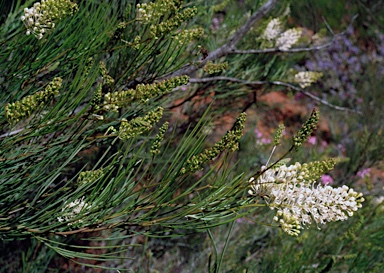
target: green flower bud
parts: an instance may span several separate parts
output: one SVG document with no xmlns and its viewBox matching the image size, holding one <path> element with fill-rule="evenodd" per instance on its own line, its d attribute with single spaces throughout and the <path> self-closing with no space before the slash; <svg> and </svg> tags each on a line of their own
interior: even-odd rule
<svg viewBox="0 0 384 273">
<path fill-rule="evenodd" d="M 81 172 L 77 180 L 78 185 L 81 185 L 93 182 L 104 174 L 104 169 L 102 168 L 97 170 L 87 171 Z"/>
<path fill-rule="evenodd" d="M 102 75 L 103 79 L 106 85 L 110 86 L 114 84 L 114 79 L 109 75 L 106 67 L 104 63 L 105 62 L 100 61 L 99 66 L 100 71 Z"/>
<path fill-rule="evenodd" d="M 182 168 L 181 173 L 183 174 L 188 173 L 192 173 L 202 168 L 203 164 L 214 159 L 221 153 L 227 150 L 232 152 L 238 149 L 238 143 L 243 133 L 244 126 L 246 119 L 246 113 L 241 113 L 234 126 L 234 129 L 227 132 L 219 142 L 214 145 L 214 146 L 203 151 L 201 154 L 193 156 L 186 161 L 185 167 Z"/>
<path fill-rule="evenodd" d="M 157 134 L 150 150 L 150 153 L 154 156 L 160 153 L 160 148 L 159 150 L 162 140 L 163 142 L 165 132 L 167 131 L 169 124 L 168 122 L 165 122 L 161 128 L 159 130 L 158 134 Z"/>
<path fill-rule="evenodd" d="M 211 74 L 218 73 L 223 71 L 228 68 L 228 62 L 218 63 L 220 64 L 214 64 L 213 62 L 209 61 L 208 61 L 204 67 L 203 69 L 206 73 Z"/>
<path fill-rule="evenodd" d="M 141 134 L 146 131 L 150 130 L 161 118 L 163 114 L 163 107 L 159 107 L 154 110 L 147 113 L 147 115 L 140 117 L 135 118 L 129 121 L 125 119 L 122 120 L 118 131 L 118 138 L 125 140 L 135 137 Z"/>
<path fill-rule="evenodd" d="M 280 124 L 278 127 L 278 130 L 277 128 L 276 133 L 273 141 L 273 145 L 276 146 L 280 145 L 280 144 L 285 128 L 284 124 Z"/>
<path fill-rule="evenodd" d="M 5 105 L 5 114 L 7 119 L 9 123 L 15 123 L 21 120 L 21 119 L 29 117 L 33 112 L 41 108 L 45 104 L 51 100 L 54 96 L 59 94 L 59 90 L 62 84 L 62 79 L 59 77 L 55 77 L 46 87 L 43 91 L 40 91 L 32 95 L 25 97 L 20 101 L 9 103 Z"/>
<path fill-rule="evenodd" d="M 150 84 L 140 84 L 134 89 L 124 90 L 116 92 L 110 93 L 105 94 L 104 99 L 104 110 L 118 111 L 116 110 L 121 107 L 126 107 L 133 103 L 133 102 L 140 101 L 141 103 L 145 103 L 151 98 L 163 95 L 173 90 L 175 87 L 187 84 L 189 80 L 189 76 L 179 76 L 161 82 Z"/>
<path fill-rule="evenodd" d="M 304 123 L 302 127 L 299 131 L 293 138 L 293 145 L 297 148 L 302 145 L 316 128 L 319 120 L 320 115 L 318 110 L 314 109 L 311 114 L 310 118 Z"/>
</svg>

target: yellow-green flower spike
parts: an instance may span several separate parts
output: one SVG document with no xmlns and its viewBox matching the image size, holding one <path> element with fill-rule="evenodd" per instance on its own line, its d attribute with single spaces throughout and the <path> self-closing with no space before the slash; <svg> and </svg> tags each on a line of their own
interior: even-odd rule
<svg viewBox="0 0 384 273">
<path fill-rule="evenodd" d="M 164 16 L 164 14 L 168 13 L 172 13 L 176 12 L 180 9 L 181 1 L 167 0 L 161 0 L 157 1 L 148 3 L 137 4 L 136 8 L 137 12 L 137 16 L 136 20 L 143 24 L 150 24 L 157 23 L 160 17 Z"/>
<path fill-rule="evenodd" d="M 220 64 L 215 64 L 213 63 L 214 62 L 208 61 L 204 67 L 203 69 L 206 73 L 211 74 L 222 72 L 224 70 L 228 68 L 228 62 L 218 63 Z"/>
<path fill-rule="evenodd" d="M 225 0 L 220 3 L 211 7 L 212 12 L 216 13 L 217 12 L 223 11 L 226 7 L 231 1 L 232 0 Z"/>
<path fill-rule="evenodd" d="M 59 90 L 62 84 L 62 79 L 59 77 L 55 77 L 46 87 L 43 91 L 40 91 L 32 95 L 24 97 L 21 101 L 17 101 L 12 103 L 5 104 L 5 114 L 7 119 L 9 123 L 15 123 L 21 120 L 21 119 L 29 117 L 33 112 L 41 108 L 45 104 L 51 100 L 54 96 L 59 94 Z"/>
<path fill-rule="evenodd" d="M 146 131 L 149 131 L 161 118 L 163 114 L 163 107 L 159 107 L 154 110 L 147 113 L 148 114 L 142 117 L 138 117 L 129 121 L 125 119 L 122 120 L 118 131 L 118 138 L 125 140 L 135 137 L 141 134 Z"/>
<path fill-rule="evenodd" d="M 77 180 L 78 185 L 81 185 L 93 182 L 104 174 L 104 169 L 102 168 L 97 170 L 87 171 L 81 172 Z"/>
<path fill-rule="evenodd" d="M 104 62 L 101 61 L 99 64 L 99 68 L 103 78 L 105 84 L 107 84 L 109 86 L 113 85 L 114 81 L 114 79 L 109 75 L 106 67 Z"/>
<path fill-rule="evenodd" d="M 302 127 L 299 131 L 293 138 L 293 145 L 297 148 L 302 145 L 316 128 L 320 117 L 320 112 L 316 109 L 314 109 L 311 114 L 310 118 L 304 123 Z"/>
<path fill-rule="evenodd" d="M 159 150 L 162 140 L 163 142 L 165 132 L 168 130 L 169 123 L 167 122 L 165 122 L 159 130 L 158 134 L 156 135 L 155 140 L 154 140 L 150 150 L 150 153 L 154 156 L 160 153 L 160 148 Z"/>
<path fill-rule="evenodd" d="M 276 133 L 273 141 L 273 145 L 276 146 L 280 145 L 281 140 L 284 132 L 285 128 L 284 124 L 280 124 L 278 127 L 278 130 L 277 128 Z"/>
<path fill-rule="evenodd" d="M 92 97 L 91 105 L 94 110 L 99 110 L 100 108 L 101 101 L 102 97 L 102 84 L 99 84 L 93 98 Z"/>
<path fill-rule="evenodd" d="M 201 154 L 193 156 L 186 161 L 185 167 L 182 168 L 181 173 L 183 174 L 188 173 L 192 173 L 202 168 L 203 164 L 214 159 L 221 153 L 226 150 L 230 151 L 234 151 L 238 149 L 238 143 L 243 133 L 244 126 L 246 119 L 246 113 L 241 113 L 235 124 L 234 129 L 226 133 L 221 140 L 212 147 L 205 150 Z"/>
<path fill-rule="evenodd" d="M 190 42 L 199 38 L 204 34 L 204 30 L 201 28 L 196 28 L 192 29 L 187 29 L 182 31 L 173 38 L 181 45 L 186 45 L 190 43 Z"/>
<path fill-rule="evenodd" d="M 189 76 L 179 76 L 161 82 L 150 84 L 140 84 L 134 89 L 124 90 L 116 92 L 110 93 L 105 94 L 104 99 L 104 110 L 111 111 L 116 111 L 122 107 L 126 107 L 130 105 L 134 102 L 139 101 L 142 103 L 145 103 L 151 98 L 162 95 L 171 91 L 176 87 L 187 84 L 189 81 Z"/>
<path fill-rule="evenodd" d="M 197 12 L 197 8 L 187 8 L 170 19 L 160 23 L 161 24 L 155 24 L 150 26 L 150 31 L 152 35 L 156 38 L 161 36 L 174 30 L 178 28 L 182 23 L 191 19 L 195 16 Z"/>
<path fill-rule="evenodd" d="M 332 170 L 336 164 L 336 160 L 334 158 L 330 158 L 322 161 L 316 161 L 308 163 L 304 163 L 300 171 L 300 175 L 303 179 L 303 180 L 307 181 L 311 183 L 315 181 L 321 177 L 324 174 Z"/>
</svg>

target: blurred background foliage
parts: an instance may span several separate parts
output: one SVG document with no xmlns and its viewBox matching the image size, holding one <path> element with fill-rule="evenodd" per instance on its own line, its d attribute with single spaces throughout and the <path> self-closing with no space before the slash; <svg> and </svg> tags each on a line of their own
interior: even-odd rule
<svg viewBox="0 0 384 273">
<path fill-rule="evenodd" d="M 160 175 L 153 181 L 172 175 L 163 166 L 181 168 L 182 164 L 172 165 L 171 159 L 184 160 L 174 149 L 183 142 L 185 151 L 198 142 L 195 153 L 217 141 L 232 126 L 239 113 L 246 110 L 248 117 L 245 134 L 241 140 L 239 152 L 225 159 L 226 168 L 214 167 L 220 170 L 219 181 L 236 180 L 236 173 L 250 174 L 266 163 L 272 148 L 273 132 L 282 121 L 287 127 L 286 143 L 275 152 L 275 158 L 284 153 L 292 135 L 301 125 L 314 107 L 320 108 L 322 120 L 319 128 L 302 149 L 291 155 L 293 162 L 307 162 L 332 156 L 340 158 L 340 162 L 328 176 L 334 186 L 345 184 L 363 192 L 366 198 L 362 209 L 346 222 L 339 222 L 304 230 L 298 238 L 292 238 L 269 225 L 273 216 L 268 208 L 261 208 L 254 213 L 238 211 L 235 217 L 222 221 L 227 223 L 200 233 L 201 227 L 189 229 L 169 229 L 159 226 L 131 229 L 132 234 L 106 231 L 85 235 L 68 236 L 63 242 L 69 245 L 82 245 L 90 255 L 79 258 L 72 253 L 55 253 L 55 247 L 47 247 L 40 238 L 27 237 L 22 240 L 1 241 L 1 272 L 117 272 L 116 270 L 90 268 L 80 263 L 135 272 L 380 272 L 384 265 L 384 213 L 383 204 L 384 168 L 382 152 L 384 148 L 384 92 L 384 1 L 356 1 L 299 0 L 292 2 L 282 0 L 266 18 L 280 16 L 289 4 L 291 12 L 287 19 L 287 26 L 304 28 L 303 48 L 317 34 L 335 35 L 332 44 L 325 49 L 294 53 L 233 54 L 220 58 L 219 62 L 229 62 L 224 72 L 211 75 L 199 69 L 190 76 L 196 79 L 222 75 L 246 81 L 263 81 L 262 85 L 225 81 L 213 81 L 202 83 L 191 83 L 156 99 L 147 105 L 135 105 L 118 114 L 127 119 L 144 114 L 159 105 L 166 106 L 165 120 L 173 121 L 172 138 L 164 152 L 164 158 L 144 163 L 153 166 L 152 173 L 142 168 L 134 174 L 124 174 L 131 179 L 148 177 L 155 173 Z M 64 85 L 69 94 L 77 94 L 78 101 L 68 104 L 62 101 L 47 115 L 30 125 L 37 128 L 47 120 L 52 120 L 58 124 L 54 131 L 64 130 L 69 126 L 80 126 L 78 122 L 68 123 L 64 118 L 68 112 L 84 111 L 78 104 L 92 100 L 99 79 L 97 62 L 103 60 L 115 82 L 113 87 L 103 85 L 103 93 L 123 87 L 132 88 L 141 83 L 150 83 L 211 52 L 228 41 L 231 36 L 263 2 L 251 0 L 211 1 L 183 1 L 186 7 L 197 6 L 197 15 L 188 23 L 188 27 L 204 27 L 204 34 L 198 42 L 180 46 L 173 39 L 165 38 L 141 43 L 138 50 L 121 41 L 133 41 L 138 33 L 144 38 L 149 29 L 134 24 L 120 32 L 114 32 L 117 21 L 131 22 L 136 16 L 134 6 L 139 1 L 91 1 L 98 5 L 77 2 L 84 5 L 74 17 L 61 24 L 40 48 L 38 41 L 19 33 L 25 30 L 16 24 L 7 24 L 5 15 L 26 1 L 20 1 L 12 7 L 6 0 L 1 2 L 1 42 L 2 60 L 6 60 L 10 51 L 20 47 L 12 69 L 2 65 L 0 83 L 3 101 L 20 99 L 40 87 L 57 74 L 71 79 Z M 64 166 L 59 176 L 62 180 L 68 179 L 88 166 L 102 165 L 100 157 L 107 158 L 122 147 L 112 147 L 108 139 L 100 141 L 95 138 L 88 145 L 82 157 Z M 307 89 L 323 101 L 352 110 L 336 110 L 306 96 L 294 89 L 273 84 L 274 81 L 286 81 L 289 69 L 319 71 L 325 74 L 320 81 Z M 201 179 L 211 184 L 219 177 L 211 170 L 206 170 L 185 178 L 173 198 Z M 260 26 L 255 26 L 237 45 L 237 49 L 259 49 Z M 100 135 L 111 125 L 117 126 L 117 114 L 110 114 L 105 124 L 100 123 L 86 129 L 82 134 L 91 137 Z M 99 246 L 131 245 L 107 261 L 93 259 L 105 250 Z M 50 141 L 58 154 L 62 153 L 60 143 L 65 142 L 68 150 L 81 149 L 73 143 L 61 138 Z M 149 145 L 124 156 L 147 157 Z M 84 83 L 83 73 L 89 65 L 89 57 L 95 58 Z M 45 166 L 47 173 L 57 169 L 57 161 Z M 161 57 L 153 60 L 139 58 L 140 54 Z M 18 73 L 18 77 L 7 77 L 13 68 Z M 42 138 L 49 133 L 40 131 L 34 138 Z M 2 123 L 2 135 L 11 129 Z M 190 138 L 182 137 L 195 126 Z M 114 162 L 120 168 L 127 168 L 126 163 Z M 76 35 L 75 28 L 81 28 L 82 37 Z M 127 150 L 134 146 L 133 142 L 125 145 Z M 20 92 L 20 85 L 29 87 Z M 31 174 L 20 173 L 21 178 Z M 30 6 L 33 1 L 27 1 L 25 5 Z M 34 191 L 26 186 L 25 191 Z M 69 155 L 64 153 L 62 161 Z M 18 41 L 12 38 L 18 34 Z M 139 141 L 149 138 L 144 136 Z"/>
</svg>

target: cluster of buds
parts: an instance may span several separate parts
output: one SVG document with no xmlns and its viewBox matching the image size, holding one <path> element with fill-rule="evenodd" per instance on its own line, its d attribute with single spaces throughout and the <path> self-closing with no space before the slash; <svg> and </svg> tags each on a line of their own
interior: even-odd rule
<svg viewBox="0 0 384 273">
<path fill-rule="evenodd" d="M 234 129 L 229 131 L 225 134 L 221 140 L 212 147 L 205 150 L 200 154 L 193 156 L 187 160 L 186 164 L 181 170 L 182 174 L 188 173 L 192 173 L 202 168 L 205 163 L 215 158 L 224 151 L 236 151 L 238 148 L 238 143 L 243 133 L 244 126 L 246 119 L 246 113 L 241 113 L 234 126 Z"/>
<path fill-rule="evenodd" d="M 67 0 L 42 0 L 41 3 L 39 2 L 34 3 L 33 7 L 24 9 L 24 15 L 20 17 L 27 29 L 26 35 L 30 35 L 32 33 L 36 38 L 41 39 L 45 33 L 49 30 L 54 29 L 56 22 L 72 14 L 78 10 L 77 4 Z"/>
<path fill-rule="evenodd" d="M 110 86 L 114 84 L 114 79 L 109 75 L 106 67 L 104 62 L 100 61 L 99 64 L 99 69 L 105 84 L 108 84 L 106 85 Z"/>
<path fill-rule="evenodd" d="M 182 11 L 177 13 L 171 18 L 158 24 L 154 24 L 150 26 L 150 31 L 153 36 L 153 37 L 157 38 L 166 33 L 169 33 L 174 30 L 178 28 L 182 23 L 191 19 L 195 16 L 197 12 L 197 8 L 193 7 L 195 8 L 189 8 L 185 9 Z"/>
<path fill-rule="evenodd" d="M 187 29 L 180 32 L 179 34 L 175 35 L 174 39 L 181 45 L 185 45 L 192 41 L 197 39 L 201 37 L 204 33 L 204 32 L 203 28 L 196 28 L 192 29 Z"/>
<path fill-rule="evenodd" d="M 310 86 L 313 83 L 320 79 L 323 75 L 323 73 L 319 72 L 306 71 L 302 71 L 295 74 L 294 78 L 294 82 L 298 83 L 302 89 L 303 88 Z"/>
<path fill-rule="evenodd" d="M 330 165 L 325 169 L 320 169 L 312 168 L 309 166 L 325 166 L 328 164 L 304 164 L 296 163 L 288 167 L 285 165 L 269 169 L 262 167 L 262 174 L 256 180 L 252 177 L 249 182 L 251 186 L 250 194 L 253 195 L 261 196 L 272 210 L 277 209 L 277 213 L 274 219 L 287 234 L 297 236 L 302 228 L 311 224 L 314 222 L 318 225 L 334 221 L 345 220 L 361 207 L 364 200 L 361 194 L 346 186 L 335 188 L 314 183 L 313 177 L 318 177 L 323 172 L 330 169 Z"/>
<path fill-rule="evenodd" d="M 273 142 L 273 145 L 276 146 L 280 145 L 281 140 L 285 131 L 285 127 L 284 124 L 279 124 L 278 129 L 276 131 Z"/>
<path fill-rule="evenodd" d="M 104 169 L 102 167 L 101 169 L 89 171 L 84 171 L 80 173 L 78 178 L 77 180 L 77 184 L 80 185 L 91 183 L 95 181 L 97 179 L 101 177 L 104 173 Z"/>
<path fill-rule="evenodd" d="M 136 35 L 133 41 L 134 42 L 129 42 L 122 39 L 122 41 L 126 43 L 126 44 L 134 49 L 138 50 L 140 47 L 141 43 L 141 39 L 142 39 L 140 35 Z"/>
<path fill-rule="evenodd" d="M 163 107 L 159 107 L 154 110 L 149 112 L 144 116 L 135 118 L 129 121 L 125 119 L 122 120 L 117 134 L 118 138 L 125 140 L 135 137 L 141 134 L 146 131 L 149 131 L 161 118 L 163 114 Z"/>
<path fill-rule="evenodd" d="M 211 7 L 212 12 L 215 13 L 221 12 L 224 11 L 224 10 L 231 1 L 232 0 L 225 0 L 223 1 L 222 1 L 218 4 Z"/>
<path fill-rule="evenodd" d="M 297 148 L 302 145 L 316 128 L 320 117 L 320 114 L 318 110 L 314 109 L 311 114 L 310 118 L 303 124 L 301 129 L 298 132 L 293 138 L 293 145 Z"/>
<path fill-rule="evenodd" d="M 214 64 L 214 63 L 210 61 L 209 60 L 203 68 L 204 72 L 209 73 L 207 74 L 212 74 L 221 72 L 226 69 L 228 68 L 228 62 L 218 63 L 220 64 Z"/>
<path fill-rule="evenodd" d="M 102 83 L 98 84 L 97 88 L 91 101 L 91 105 L 94 110 L 99 110 L 102 97 Z"/>
<path fill-rule="evenodd" d="M 182 23 L 189 20 L 195 16 L 197 12 L 197 8 L 187 8 L 181 11 L 181 1 L 169 0 L 163 1 L 158 1 L 147 3 L 137 4 L 136 8 L 137 11 L 136 20 L 142 24 L 150 24 L 150 32 L 152 36 L 156 39 L 162 35 L 170 32 L 174 30 L 179 27 Z M 188 32 L 184 34 L 185 37 L 182 36 L 178 39 L 183 43 L 182 41 L 187 38 L 191 39 L 198 36 L 198 35 L 202 36 L 201 30 Z"/>
<path fill-rule="evenodd" d="M 137 14 L 136 19 L 143 24 L 149 24 L 156 23 L 159 18 L 165 16 L 163 15 L 169 12 L 177 12 L 180 8 L 181 1 L 165 0 L 163 1 L 156 1 L 154 2 L 137 4 L 136 9 L 137 7 Z"/>
<path fill-rule="evenodd" d="M 91 206 L 87 203 L 84 201 L 84 197 L 80 199 L 78 199 L 70 203 L 65 205 L 62 209 L 62 214 L 59 218 L 58 216 L 57 218 L 59 222 L 68 222 L 68 225 L 75 225 L 77 226 L 84 222 L 82 221 L 84 220 L 80 219 L 73 221 L 73 219 L 77 218 L 79 214 L 84 212 L 88 210 Z"/>
<path fill-rule="evenodd" d="M 21 101 L 17 101 L 12 103 L 5 104 L 5 114 L 7 119 L 10 123 L 14 123 L 20 121 L 21 119 L 29 117 L 32 113 L 38 109 L 53 98 L 54 96 L 59 94 L 59 90 L 62 84 L 62 79 L 59 77 L 55 77 L 47 86 L 43 91 L 39 91 L 32 95 L 24 97 Z"/>
<path fill-rule="evenodd" d="M 189 81 L 189 76 L 179 76 L 161 82 L 150 84 L 140 84 L 134 89 L 124 90 L 116 92 L 110 93 L 105 94 L 104 99 L 104 110 L 111 111 L 117 111 L 121 107 L 129 106 L 132 102 L 139 101 L 145 103 L 151 98 L 162 95 L 173 90 L 175 87 L 187 84 Z"/>
<path fill-rule="evenodd" d="M 167 122 L 165 122 L 161 127 L 159 130 L 159 131 L 154 140 L 150 150 L 150 153 L 154 156 L 160 153 L 160 148 L 159 150 L 162 141 L 163 141 L 165 133 L 168 129 L 169 123 Z"/>
</svg>

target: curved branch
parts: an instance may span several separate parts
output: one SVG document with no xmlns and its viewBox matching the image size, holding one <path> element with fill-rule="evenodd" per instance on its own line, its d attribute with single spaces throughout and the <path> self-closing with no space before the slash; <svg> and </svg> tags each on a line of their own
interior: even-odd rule
<svg viewBox="0 0 384 273">
<path fill-rule="evenodd" d="M 230 52 L 228 53 L 233 54 L 255 54 L 276 53 L 296 53 L 305 52 L 316 51 L 329 47 L 334 41 L 334 36 L 331 41 L 327 43 L 321 45 L 304 48 L 293 48 L 286 50 L 282 50 L 278 48 L 255 49 L 247 50 L 242 50 L 234 49 Z"/>
<path fill-rule="evenodd" d="M 263 85 L 268 84 L 288 87 L 289 88 L 295 90 L 316 101 L 331 108 L 341 111 L 347 111 L 359 114 L 363 114 L 360 111 L 339 106 L 332 104 L 325 100 L 320 98 L 305 90 L 301 88 L 290 83 L 279 81 L 249 81 L 231 77 L 219 76 L 215 77 L 207 78 L 196 79 L 198 78 L 192 78 L 190 79 L 190 83 L 203 83 L 217 81 L 227 81 L 239 83 L 247 85 Z"/>
</svg>

